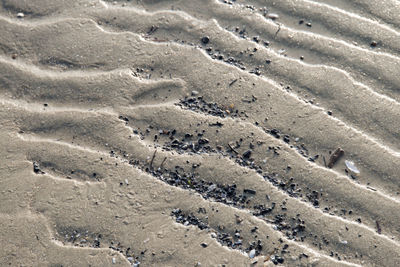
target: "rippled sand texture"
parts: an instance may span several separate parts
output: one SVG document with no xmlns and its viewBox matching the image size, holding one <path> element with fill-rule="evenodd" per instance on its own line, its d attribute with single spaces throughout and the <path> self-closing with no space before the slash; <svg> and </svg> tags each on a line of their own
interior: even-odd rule
<svg viewBox="0 0 400 267">
<path fill-rule="evenodd" d="M 0 266 L 140 266 L 179 266 L 400 266 L 400 2 L 396 0 L 375 1 L 365 0 L 239 0 L 235 1 L 199 0 L 138 0 L 124 1 L 2 0 L 0 17 Z M 333 152 L 340 147 L 345 154 L 329 167 Z M 346 169 L 345 160 L 354 162 L 360 173 L 356 174 Z"/>
</svg>

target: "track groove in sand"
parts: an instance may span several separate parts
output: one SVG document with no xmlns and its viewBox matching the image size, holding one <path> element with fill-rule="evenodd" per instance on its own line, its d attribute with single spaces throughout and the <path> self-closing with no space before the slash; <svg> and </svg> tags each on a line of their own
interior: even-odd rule
<svg viewBox="0 0 400 267">
<path fill-rule="evenodd" d="M 394 266 L 400 264 L 399 192 L 400 108 L 400 42 L 398 16 L 389 10 L 398 2 L 388 0 L 377 10 L 374 3 L 362 0 L 344 1 L 282 1 L 238 0 L 231 4 L 215 0 L 191 1 L 54 1 L 46 8 L 46 0 L 40 0 L 37 4 L 4 0 L 0 6 L 0 129 L 1 160 L 6 164 L 0 168 L 1 206 L 0 232 L 6 235 L 0 242 L 10 256 L 0 253 L 0 264 L 16 264 L 23 258 L 26 264 L 113 265 L 128 266 L 140 261 L 144 266 L 192 266 L 199 262 L 206 265 L 248 266 L 257 259 L 259 266 L 284 262 L 284 266 Z M 171 213 L 177 207 L 187 216 L 196 216 L 208 224 L 208 229 L 200 230 L 190 223 L 177 224 Z M 338 147 L 344 148 L 345 154 L 332 169 L 325 168 L 323 160 Z M 11 227 L 22 236 L 28 228 L 37 234 L 32 239 L 22 240 L 10 234 Z M 344 164 L 345 159 L 354 161 L 361 173 L 352 177 Z M 86 241 L 62 236 L 68 232 L 85 236 Z M 234 245 L 217 237 L 224 233 L 240 245 Z M 30 253 L 22 254 L 13 247 L 30 248 Z M 268 18 L 269 13 L 277 13 L 280 18 L 273 20 Z M 24 12 L 24 18 L 16 18 L 18 12 Z M 249 257 L 253 248 L 257 258 Z"/>
</svg>

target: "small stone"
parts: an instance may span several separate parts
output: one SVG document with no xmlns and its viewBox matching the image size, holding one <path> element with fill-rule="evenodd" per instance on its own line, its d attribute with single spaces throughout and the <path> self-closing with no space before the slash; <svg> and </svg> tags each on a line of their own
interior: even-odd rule
<svg viewBox="0 0 400 267">
<path fill-rule="evenodd" d="M 371 47 L 376 47 L 377 46 L 377 42 L 376 41 L 372 41 L 370 44 Z"/>
<path fill-rule="evenodd" d="M 282 257 L 278 256 L 275 257 L 275 258 L 278 263 L 281 264 L 285 261 L 284 260 Z"/>
<path fill-rule="evenodd" d="M 38 174 L 38 173 L 42 172 L 41 171 L 38 164 L 35 162 L 33 162 L 33 171 Z"/>
<path fill-rule="evenodd" d="M 24 13 L 20 12 L 18 13 L 17 14 L 17 18 L 23 18 L 24 17 Z"/>
<path fill-rule="evenodd" d="M 331 116 L 333 114 L 332 111 L 327 111 L 327 114 Z"/>
<path fill-rule="evenodd" d="M 208 36 L 204 36 L 204 38 L 203 36 L 201 40 L 203 44 L 208 44 L 210 40 Z"/>
<path fill-rule="evenodd" d="M 201 243 L 201 246 L 204 248 L 208 247 L 208 244 L 206 243 Z"/>
<path fill-rule="evenodd" d="M 246 159 L 250 158 L 252 152 L 249 150 L 247 151 L 243 154 L 243 158 L 247 158 Z"/>
<path fill-rule="evenodd" d="M 199 94 L 199 92 L 195 90 L 194 89 L 191 93 L 192 96 L 195 96 Z"/>
<path fill-rule="evenodd" d="M 112 258 L 112 264 L 116 264 L 116 258 Z"/>
<path fill-rule="evenodd" d="M 238 224 L 239 224 L 244 220 L 242 219 L 237 215 L 235 215 L 237 225 Z"/>
<path fill-rule="evenodd" d="M 249 257 L 252 258 L 254 258 L 256 254 L 256 253 L 255 249 L 252 249 L 249 253 Z"/>
</svg>

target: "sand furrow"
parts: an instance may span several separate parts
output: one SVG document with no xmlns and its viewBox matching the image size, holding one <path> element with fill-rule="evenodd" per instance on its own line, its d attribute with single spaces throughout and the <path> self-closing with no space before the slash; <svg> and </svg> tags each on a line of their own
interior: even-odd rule
<svg viewBox="0 0 400 267">
<path fill-rule="evenodd" d="M 397 211 L 400 203 L 400 131 L 400 76 L 400 32 L 396 11 L 398 0 L 386 0 L 381 3 L 366 0 L 336 1 L 288 0 L 278 1 L 242 0 L 232 1 L 206 0 L 124 1 L 82 0 L 75 1 L 53 0 L 2 0 L 0 6 L 0 159 L 0 265 L 53 266 L 367 266 L 400 266 L 400 216 Z"/>
<path fill-rule="evenodd" d="M 396 29 L 372 19 L 367 18 L 354 13 L 346 9 L 342 9 L 314 1 L 304 0 L 273 2 L 275 1 L 245 0 L 241 1 L 236 1 L 236 3 L 249 5 L 253 4 L 266 18 L 268 14 L 275 13 L 279 15 L 278 22 L 296 29 L 306 31 L 310 31 L 322 35 L 326 35 L 334 38 L 338 40 L 344 40 L 348 43 L 368 49 L 371 48 L 390 53 L 399 54 L 400 51 L 397 43 L 400 33 Z M 374 42 L 379 43 L 379 47 L 375 46 Z"/>
<path fill-rule="evenodd" d="M 370 1 L 366 0 L 354 0 L 348 1 L 338 0 L 340 1 L 332 0 L 323 0 L 320 2 L 325 2 L 333 6 L 342 6 L 347 9 L 352 9 L 356 13 L 361 13 L 362 15 L 370 17 L 372 19 L 379 20 L 398 29 L 400 28 L 400 17 L 397 11 L 400 7 L 399 1 L 395 0 L 387 0 L 379 2 Z"/>
<path fill-rule="evenodd" d="M 156 104 L 165 101 L 178 101 L 181 96 L 185 94 L 184 82 L 179 79 L 160 79 L 156 80 L 142 79 L 130 69 L 119 69 L 108 72 L 83 73 L 78 71 L 63 72 L 44 70 L 30 64 L 25 64 L 0 58 L 0 71 L 4 74 L 0 79 L 0 91 L 4 97 L 11 98 L 22 98 L 26 101 L 32 101 L 45 104 L 47 109 L 57 108 L 60 109 L 62 105 L 67 109 L 73 107 L 80 107 L 85 109 L 94 108 L 104 108 L 116 106 L 127 106 L 138 105 L 144 102 L 148 104 Z M 116 81 L 123 81 L 117 90 L 111 90 Z M 56 88 L 64 88 L 61 92 Z M 57 101 L 60 97 L 64 102 Z"/>
</svg>

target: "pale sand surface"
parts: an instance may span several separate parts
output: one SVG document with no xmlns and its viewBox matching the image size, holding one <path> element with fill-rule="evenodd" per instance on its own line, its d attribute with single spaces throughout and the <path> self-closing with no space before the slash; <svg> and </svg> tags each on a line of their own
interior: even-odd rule
<svg viewBox="0 0 400 267">
<path fill-rule="evenodd" d="M 146 0 L 116 1 L 81 0 L 2 0 L 0 13 L 0 266 L 387 266 L 400 266 L 400 2 L 396 0 L 375 1 L 365 0 L 245 0 L 229 1 L 207 0 Z M 330 157 L 339 146 L 345 153 L 329 168 Z M 346 169 L 345 160 L 352 161 L 359 171 L 359 175 Z"/>
</svg>

